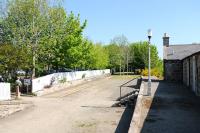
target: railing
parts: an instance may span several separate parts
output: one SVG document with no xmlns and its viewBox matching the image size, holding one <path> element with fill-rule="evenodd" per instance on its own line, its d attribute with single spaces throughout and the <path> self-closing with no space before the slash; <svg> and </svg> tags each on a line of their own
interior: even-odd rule
<svg viewBox="0 0 200 133">
<path fill-rule="evenodd" d="M 123 85 L 125 85 L 133 81 L 134 80 L 141 78 L 139 75 L 138 77 L 136 77 L 131 80 L 129 80 L 129 81 L 125 83 L 120 86 L 120 98 L 119 98 L 120 100 L 122 96 L 121 92 L 122 94 L 122 87 L 126 87 Z"/>
</svg>

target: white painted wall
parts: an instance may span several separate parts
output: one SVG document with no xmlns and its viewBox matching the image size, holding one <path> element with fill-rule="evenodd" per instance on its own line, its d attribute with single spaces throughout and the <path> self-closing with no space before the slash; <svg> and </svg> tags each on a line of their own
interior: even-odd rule
<svg viewBox="0 0 200 133">
<path fill-rule="evenodd" d="M 10 85 L 10 83 L 0 83 L 0 100 L 7 100 L 11 99 Z"/>
<path fill-rule="evenodd" d="M 88 78 L 100 76 L 106 74 L 110 74 L 110 69 L 107 69 L 103 70 L 99 70 L 83 71 L 70 72 L 56 73 L 48 75 L 35 79 L 33 79 L 32 84 L 32 92 L 35 92 L 43 90 L 45 86 L 48 86 L 52 84 L 58 84 L 60 81 L 61 80 L 65 78 L 67 80 L 65 81 L 70 81 L 82 79 L 82 76 L 85 75 L 85 78 Z"/>
</svg>

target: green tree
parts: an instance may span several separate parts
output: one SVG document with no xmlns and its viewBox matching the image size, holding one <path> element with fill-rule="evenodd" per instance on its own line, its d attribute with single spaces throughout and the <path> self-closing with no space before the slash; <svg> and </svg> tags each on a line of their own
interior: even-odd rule
<svg viewBox="0 0 200 133">
<path fill-rule="evenodd" d="M 109 59 L 109 68 L 114 69 L 115 72 L 120 66 L 120 47 L 118 45 L 114 44 L 110 44 L 106 46 L 105 47 L 108 53 Z"/>
<path fill-rule="evenodd" d="M 83 40 L 82 32 L 86 25 L 86 21 L 85 20 L 83 24 L 80 23 L 80 15 L 76 16 L 71 12 L 68 16 L 65 12 L 64 8 L 60 7 L 55 7 L 50 9 L 47 33 L 48 33 L 46 37 L 43 39 L 43 43 L 41 45 L 41 51 L 45 51 L 45 53 L 40 52 L 41 56 L 41 60 L 46 59 L 46 62 L 43 64 L 48 64 L 48 69 L 50 65 L 53 69 L 65 68 L 64 67 L 72 68 L 76 68 L 81 66 L 82 64 L 79 63 L 81 59 L 82 55 L 82 47 L 85 43 Z"/>
<path fill-rule="evenodd" d="M 143 69 L 148 67 L 148 49 L 149 45 L 148 42 L 135 42 L 137 43 L 132 43 L 130 46 L 130 50 L 133 54 L 131 55 L 132 57 L 133 66 L 138 69 Z M 156 66 L 159 60 L 157 48 L 155 45 L 150 45 L 151 49 L 151 68 L 157 67 Z"/>
<path fill-rule="evenodd" d="M 108 66 L 108 62 L 109 62 L 107 50 L 101 45 L 103 44 L 98 43 L 93 46 L 93 50 L 92 50 L 93 52 L 92 57 L 93 59 L 92 58 L 93 62 L 92 60 L 93 65 L 92 63 L 92 68 L 97 69 L 103 69 L 107 67 Z"/>
<path fill-rule="evenodd" d="M 31 60 L 27 54 L 27 49 L 24 47 L 15 46 L 10 44 L 1 44 L 0 47 L 0 73 L 8 76 L 9 74 L 9 77 L 15 77 L 16 75 L 16 71 L 19 70 L 28 70 L 28 69 L 31 65 Z"/>
<path fill-rule="evenodd" d="M 93 66 L 92 65 L 94 60 L 93 57 L 94 56 L 93 53 L 93 47 L 94 49 L 92 41 L 90 41 L 86 39 L 84 40 L 83 41 L 82 45 L 80 45 L 79 53 L 80 51 L 81 53 L 79 59 L 77 62 L 78 66 L 76 67 L 83 69 L 92 69 Z"/>
<path fill-rule="evenodd" d="M 66 33 L 66 36 L 64 38 L 62 50 L 66 50 L 64 52 L 64 61 L 66 62 L 66 66 L 73 68 L 80 67 L 80 64 L 78 64 L 78 60 L 81 60 L 82 50 L 82 45 L 84 45 L 83 36 L 82 34 L 87 22 L 85 20 L 83 24 L 80 23 L 80 15 L 76 16 L 71 12 L 67 18 L 67 21 L 65 29 Z"/>
<path fill-rule="evenodd" d="M 46 25 L 48 25 L 45 30 L 45 35 L 41 40 L 39 47 L 40 52 L 39 50 L 38 64 L 38 69 L 43 69 L 47 68 L 48 70 L 52 68 L 52 67 L 58 69 L 59 66 L 61 66 L 65 65 L 64 58 L 63 42 L 66 35 L 65 27 L 66 25 L 66 19 L 67 17 L 65 11 L 62 7 L 56 7 L 58 6 L 49 8 L 48 13 L 48 21 L 47 19 L 48 24 Z M 42 64 L 41 62 L 42 60 Z"/>
<path fill-rule="evenodd" d="M 118 35 L 120 36 L 117 36 L 112 39 L 110 44 L 113 44 L 118 45 L 119 49 L 120 49 L 119 53 L 120 59 L 120 67 L 119 65 L 120 69 L 119 67 L 120 71 L 120 75 L 121 74 L 121 70 L 123 70 L 124 73 L 126 67 L 127 65 L 127 68 L 128 68 L 129 60 L 130 55 L 129 54 L 129 43 L 127 38 L 123 35 Z M 127 70 L 129 69 L 126 70 L 129 71 Z"/>
<path fill-rule="evenodd" d="M 125 55 L 127 46 L 127 39 L 123 36 L 117 37 L 113 39 L 113 46 L 105 47 L 100 44 L 93 44 L 93 42 L 88 40 L 83 37 L 83 31 L 85 28 L 87 23 L 86 19 L 82 24 L 80 20 L 80 15 L 76 15 L 71 11 L 68 15 L 62 6 L 60 0 L 56 0 L 52 3 L 47 0 L 7 0 L 6 5 L 4 11 L 0 15 L 0 44 L 2 45 L 1 56 L 2 61 L 1 64 L 2 72 L 15 71 L 19 69 L 30 70 L 32 71 L 32 78 L 34 78 L 36 72 L 43 72 L 46 70 L 63 68 L 82 69 L 102 69 L 108 67 L 108 63 L 110 63 L 110 67 L 119 67 L 119 61 L 121 62 L 120 67 L 125 61 Z M 9 54 L 12 54 L 12 51 L 18 51 L 11 56 L 8 58 L 5 57 Z M 119 52 L 116 56 L 115 50 Z M 119 58 L 118 62 L 114 61 Z"/>
<path fill-rule="evenodd" d="M 8 38 L 4 38 L 5 41 L 11 43 L 15 45 L 18 45 L 23 47 L 26 46 L 30 50 L 27 52 L 31 53 L 32 59 L 32 77 L 35 77 L 35 64 L 37 53 L 38 45 L 43 35 L 45 35 L 44 32 L 47 25 L 47 17 L 48 5 L 46 1 L 44 0 L 12 0 L 8 2 L 8 8 L 6 17 L 4 19 L 1 24 L 3 28 L 3 31 L 7 37 Z"/>
<path fill-rule="evenodd" d="M 50 69 L 52 68 L 55 69 L 66 67 L 74 68 L 83 66 L 87 63 L 83 63 L 82 58 L 82 53 L 85 49 L 83 46 L 87 44 L 84 41 L 82 33 L 86 25 L 86 21 L 84 21 L 82 25 L 80 21 L 80 16 L 75 16 L 72 12 L 67 15 L 63 7 L 60 6 L 60 4 L 55 4 L 54 6 L 50 6 L 47 0 L 12 0 L 7 2 L 8 3 L 7 8 L 6 15 L 0 19 L 0 27 L 3 31 L 2 38 L 2 43 L 8 43 L 19 46 L 28 48 L 27 53 L 31 56 L 32 60 L 32 77 L 36 76 L 35 75 L 35 69 L 39 70 Z"/>
</svg>

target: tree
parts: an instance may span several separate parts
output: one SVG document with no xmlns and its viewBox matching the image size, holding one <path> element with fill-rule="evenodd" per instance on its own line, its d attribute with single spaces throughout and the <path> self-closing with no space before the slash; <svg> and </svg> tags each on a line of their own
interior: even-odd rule
<svg viewBox="0 0 200 133">
<path fill-rule="evenodd" d="M 39 70 L 50 69 L 57 69 L 65 67 L 74 68 L 79 67 L 84 64 L 79 65 L 78 61 L 81 60 L 83 48 L 83 45 L 88 44 L 84 42 L 82 33 L 86 25 L 86 20 L 82 25 L 80 22 L 80 16 L 75 16 L 72 12 L 67 15 L 63 7 L 60 6 L 60 4 L 54 4 L 53 8 L 49 4 L 47 0 L 12 0 L 8 2 L 6 15 L 0 19 L 0 28 L 2 28 L 4 33 L 1 37 L 3 38 L 2 44 L 7 43 L 28 48 L 27 53 L 31 56 L 32 60 L 32 78 L 35 77 L 35 69 Z"/>
<path fill-rule="evenodd" d="M 85 20 L 83 24 L 80 23 L 80 15 L 76 16 L 71 12 L 69 16 L 67 17 L 67 21 L 65 29 L 66 31 L 67 36 L 65 36 L 63 44 L 64 48 L 65 50 L 66 48 L 65 60 L 67 63 L 66 65 L 70 67 L 71 68 L 79 67 L 79 64 L 77 64 L 77 61 L 81 59 L 81 50 L 83 47 L 81 46 L 85 44 L 84 43 L 82 33 L 84 29 L 86 26 L 87 21 Z"/>
<path fill-rule="evenodd" d="M 50 7 L 48 11 L 48 16 L 47 25 L 48 25 L 45 30 L 45 35 L 41 40 L 39 47 L 39 53 L 38 64 L 38 68 L 43 67 L 40 69 L 45 69 L 46 66 L 48 70 L 52 68 L 52 67 L 58 69 L 59 65 L 60 66 L 66 65 L 64 63 L 64 57 L 63 43 L 64 38 L 66 35 L 65 27 L 66 25 L 66 19 L 67 17 L 65 11 L 62 7 Z M 43 60 L 43 64 L 39 63 Z"/>
<path fill-rule="evenodd" d="M 97 69 L 103 69 L 107 67 L 108 65 L 109 60 L 108 59 L 108 54 L 106 50 L 102 45 L 103 44 L 98 43 L 96 44 L 94 44 L 92 52 L 93 52 L 92 55 L 92 68 Z"/>
<path fill-rule="evenodd" d="M 82 54 L 79 54 L 80 56 L 77 62 L 78 67 L 77 65 L 77 67 L 85 70 L 86 69 L 91 69 L 94 67 L 92 66 L 94 59 L 94 54 L 93 49 L 94 51 L 94 46 L 92 42 L 93 41 L 90 41 L 86 39 L 84 39 L 82 45 L 80 45 L 79 52 Z"/>
<path fill-rule="evenodd" d="M 32 57 L 32 78 L 35 77 L 35 64 L 37 53 L 38 43 L 39 45 L 40 40 L 44 34 L 45 29 L 47 25 L 47 13 L 48 9 L 47 6 L 47 2 L 44 0 L 12 0 L 8 2 L 8 9 L 6 17 L 4 19 L 1 24 L 3 28 L 4 33 L 8 36 L 5 40 L 5 41 L 13 44 L 14 45 L 18 45 L 23 47 L 25 46 L 29 49 L 28 53 L 31 53 Z"/>
<path fill-rule="evenodd" d="M 114 44 L 118 45 L 120 49 L 119 53 L 120 59 L 120 76 L 121 74 L 121 70 L 122 68 L 124 72 L 125 70 L 125 66 L 127 65 L 128 68 L 129 54 L 129 50 L 128 46 L 129 48 L 128 44 L 129 46 L 128 39 L 123 35 L 119 35 L 121 36 L 117 36 L 112 39 L 110 44 Z"/>
<path fill-rule="evenodd" d="M 57 70 L 60 68 L 68 67 L 69 68 L 75 68 L 80 67 L 79 60 L 81 60 L 82 54 L 82 47 L 85 43 L 83 40 L 82 32 L 86 25 L 86 21 L 82 24 L 81 25 L 80 20 L 79 16 L 80 15 L 76 16 L 71 12 L 68 16 L 65 12 L 64 8 L 60 7 L 54 7 L 49 10 L 49 20 L 48 27 L 46 31 L 47 32 L 47 36 L 42 40 L 41 47 L 41 51 L 45 51 L 45 54 L 44 52 L 40 52 L 40 58 L 41 60 L 46 59 L 45 61 L 46 61 L 43 66 L 43 68 L 45 64 L 48 64 L 48 69 L 51 65 L 52 68 Z"/>
<path fill-rule="evenodd" d="M 0 73 L 4 74 L 5 75 L 9 76 L 9 78 L 14 77 L 16 77 L 16 71 L 19 70 L 28 70 L 31 64 L 31 60 L 27 54 L 27 49 L 23 47 L 16 46 L 9 44 L 1 44 L 0 47 Z"/>
<path fill-rule="evenodd" d="M 120 47 L 116 44 L 110 44 L 106 46 L 105 47 L 108 53 L 109 59 L 109 68 L 114 69 L 115 72 L 120 66 L 120 56 L 121 58 L 120 53 Z"/>
<path fill-rule="evenodd" d="M 132 57 L 133 66 L 138 69 L 143 69 L 148 67 L 148 49 L 149 45 L 148 42 L 135 42 L 137 43 L 132 43 L 130 46 L 130 50 L 133 54 L 131 55 Z M 159 60 L 158 53 L 157 49 L 155 45 L 150 45 L 151 49 L 151 68 L 152 68 L 156 67 L 156 63 L 157 64 Z"/>
<path fill-rule="evenodd" d="M 7 52 L 11 54 L 11 51 L 17 50 L 21 52 L 18 56 L 20 56 L 18 63 L 22 63 L 17 65 L 16 65 L 14 61 L 9 63 L 5 61 L 1 63 L 11 68 L 7 69 L 7 67 L 1 70 L 7 71 L 21 69 L 29 69 L 32 73 L 32 78 L 35 78 L 35 73 L 39 75 L 47 70 L 52 70 L 50 69 L 58 70 L 63 68 L 82 69 L 102 69 L 108 67 L 108 52 L 106 48 L 100 44 L 93 44 L 93 42 L 83 37 L 83 31 L 85 28 L 87 23 L 86 19 L 82 24 L 80 21 L 80 14 L 76 15 L 71 11 L 68 15 L 60 3 L 60 0 L 56 0 L 52 3 L 47 0 L 7 0 L 6 5 L 4 11 L 0 15 L 0 45 L 2 45 L 2 50 L 7 49 Z M 2 54 L 7 55 L 6 51 L 2 51 L 1 58 L 3 59 L 7 57 Z M 14 57 L 11 56 L 10 60 L 14 60 L 17 55 L 13 54 Z M 121 59 L 122 55 L 117 56 Z"/>
</svg>

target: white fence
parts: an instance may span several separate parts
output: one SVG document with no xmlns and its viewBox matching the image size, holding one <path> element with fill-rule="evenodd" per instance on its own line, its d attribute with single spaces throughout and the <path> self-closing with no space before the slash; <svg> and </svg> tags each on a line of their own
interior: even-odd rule
<svg viewBox="0 0 200 133">
<path fill-rule="evenodd" d="M 10 87 L 10 83 L 0 83 L 0 100 L 7 100 L 11 99 Z"/>
<path fill-rule="evenodd" d="M 52 74 L 35 79 L 33 79 L 32 84 L 32 92 L 36 92 L 44 89 L 45 86 L 49 86 L 54 84 L 58 84 L 58 83 L 67 81 L 80 80 L 80 79 L 94 77 L 103 75 L 108 74 L 110 74 L 110 69 L 106 69 L 104 70 L 99 70 L 83 71 L 70 72 L 56 73 Z"/>
</svg>

